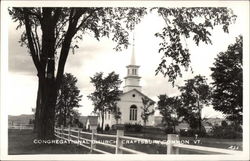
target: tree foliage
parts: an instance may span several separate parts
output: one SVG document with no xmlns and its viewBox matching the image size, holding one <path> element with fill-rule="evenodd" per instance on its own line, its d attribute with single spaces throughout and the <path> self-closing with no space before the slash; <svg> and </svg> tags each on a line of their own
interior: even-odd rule
<svg viewBox="0 0 250 161">
<path fill-rule="evenodd" d="M 190 66 L 190 54 L 187 44 L 187 39 L 192 38 L 196 44 L 198 46 L 201 41 L 207 44 L 212 44 L 211 37 L 211 31 L 216 25 L 221 25 L 224 32 L 228 33 L 230 24 L 234 23 L 236 17 L 231 9 L 219 7 L 195 7 L 189 8 L 183 7 L 181 8 L 155 8 L 152 10 L 157 10 L 158 14 L 165 20 L 165 27 L 163 27 L 162 31 L 154 34 L 162 40 L 160 44 L 159 53 L 163 54 L 160 64 L 156 70 L 156 74 L 161 73 L 165 76 L 168 76 L 169 82 L 172 82 L 174 85 L 174 82 L 178 76 L 182 77 L 182 67 L 187 70 Z"/>
<path fill-rule="evenodd" d="M 106 77 L 104 77 L 102 72 L 98 72 L 100 73 L 96 73 L 93 77 L 90 77 L 92 83 L 95 89 L 96 90 L 87 97 L 92 101 L 92 102 L 94 106 L 94 111 L 99 113 L 101 116 L 102 120 L 102 124 L 101 128 L 103 129 L 104 119 L 104 114 L 106 110 L 110 110 L 112 112 L 116 110 L 116 106 L 114 106 L 116 102 L 120 100 L 119 95 L 120 97 L 121 91 L 119 90 L 120 84 L 123 82 L 119 79 L 119 75 L 114 72 L 109 73 Z"/>
<path fill-rule="evenodd" d="M 228 47 L 227 51 L 223 52 L 220 52 L 215 60 L 214 65 L 211 69 L 212 73 L 211 75 L 213 80 L 212 84 L 213 86 L 212 102 L 214 109 L 222 112 L 227 115 L 228 119 L 238 124 L 242 124 L 243 97 L 243 73 L 242 66 L 243 68 L 242 59 L 242 54 L 243 40 L 242 36 L 236 37 L 236 42 Z"/>
<path fill-rule="evenodd" d="M 150 110 L 150 108 L 152 108 L 155 103 L 156 102 L 154 102 L 147 97 L 142 97 L 142 102 L 143 106 L 141 107 L 142 111 L 141 113 L 141 117 L 144 123 L 144 125 L 145 127 L 150 115 L 153 115 L 155 111 L 153 110 L 155 109 Z"/>
<path fill-rule="evenodd" d="M 181 106 L 181 101 L 179 97 L 169 97 L 165 94 L 166 95 L 162 95 L 158 96 L 159 101 L 158 102 L 158 110 L 159 110 L 161 115 L 163 116 L 162 121 L 162 122 L 165 126 L 169 128 L 169 127 L 173 129 L 174 133 L 175 131 L 175 127 L 178 125 L 179 121 L 178 123 L 179 118 L 178 113 L 179 109 Z"/>
<path fill-rule="evenodd" d="M 58 92 L 56 108 L 56 121 L 57 125 L 64 125 L 64 127 L 68 125 L 71 125 L 78 119 L 79 115 L 79 114 L 76 109 L 80 107 L 79 101 L 81 101 L 82 95 L 80 95 L 80 91 L 76 85 L 78 79 L 71 74 L 69 73 L 65 73 L 61 83 L 60 88 Z"/>
<path fill-rule="evenodd" d="M 189 123 L 191 128 L 195 128 L 199 127 L 199 130 L 201 130 L 201 120 L 202 122 L 201 115 L 201 111 L 204 105 L 208 105 L 210 104 L 211 94 L 211 90 L 209 86 L 206 81 L 205 77 L 200 75 L 196 75 L 193 79 L 186 80 L 186 82 L 184 86 L 178 87 L 181 92 L 182 105 L 178 113 L 180 117 L 184 117 L 182 118 Z"/>
</svg>

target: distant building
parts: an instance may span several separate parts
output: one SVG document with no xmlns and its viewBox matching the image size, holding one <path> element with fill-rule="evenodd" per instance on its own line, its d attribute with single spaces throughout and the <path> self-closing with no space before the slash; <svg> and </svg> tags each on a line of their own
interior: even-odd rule
<svg viewBox="0 0 250 161">
<path fill-rule="evenodd" d="M 221 126 L 221 122 L 225 119 L 221 118 L 208 118 L 204 121 L 202 122 L 207 122 L 208 123 L 212 126 Z"/>
<path fill-rule="evenodd" d="M 213 126 L 211 123 L 207 122 L 202 122 L 202 124 L 205 129 L 206 133 L 208 133 L 212 132 Z"/>
<path fill-rule="evenodd" d="M 179 132 L 183 130 L 184 131 L 186 131 L 190 129 L 190 127 L 188 123 L 184 121 L 184 122 L 179 123 L 175 128 L 176 131 Z"/>
<path fill-rule="evenodd" d="M 86 121 L 86 125 L 85 126 L 87 130 L 91 130 L 91 126 L 96 126 L 97 128 L 98 122 L 98 116 L 88 116 Z"/>
<path fill-rule="evenodd" d="M 162 116 L 154 116 L 154 125 L 157 126 L 161 126 L 159 127 L 163 126 L 162 121 Z"/>
<path fill-rule="evenodd" d="M 120 100 L 117 104 L 119 108 L 121 113 L 121 117 L 118 121 L 119 124 L 124 124 L 128 123 L 133 124 L 143 124 L 143 121 L 141 117 L 142 109 L 141 109 L 143 106 L 142 101 L 142 97 L 147 97 L 149 100 L 154 101 L 151 99 L 142 92 L 142 88 L 140 85 L 140 81 L 141 77 L 139 75 L 139 67 L 141 66 L 136 65 L 135 55 L 134 50 L 134 45 L 133 43 L 133 48 L 130 65 L 126 66 L 127 70 L 127 76 L 123 79 L 125 79 L 125 85 L 123 89 L 123 93 L 120 96 Z M 112 128 L 112 125 L 116 124 L 116 121 L 114 117 L 111 112 L 112 111 L 106 110 L 104 114 L 104 129 L 107 125 Z M 147 125 L 153 125 L 154 121 L 154 117 L 155 116 L 151 115 L 148 120 Z M 150 111 L 155 107 L 151 106 Z M 101 123 L 101 118 L 99 115 L 99 120 Z"/>
</svg>

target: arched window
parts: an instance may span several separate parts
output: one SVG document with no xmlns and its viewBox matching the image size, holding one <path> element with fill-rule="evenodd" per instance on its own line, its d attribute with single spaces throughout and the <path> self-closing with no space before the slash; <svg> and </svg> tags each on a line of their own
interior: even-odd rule
<svg viewBox="0 0 250 161">
<path fill-rule="evenodd" d="M 137 106 L 136 105 L 132 105 L 130 108 L 130 120 L 137 120 Z"/>
</svg>

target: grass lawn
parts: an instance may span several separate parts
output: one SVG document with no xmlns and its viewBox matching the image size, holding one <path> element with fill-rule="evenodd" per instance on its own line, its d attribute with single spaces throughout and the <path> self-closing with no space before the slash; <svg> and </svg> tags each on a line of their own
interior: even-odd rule
<svg viewBox="0 0 250 161">
<path fill-rule="evenodd" d="M 36 137 L 32 130 L 17 130 L 11 129 L 13 130 L 9 130 L 9 134 L 8 136 L 9 142 L 8 151 L 9 155 L 33 154 L 89 154 L 89 149 L 73 144 L 35 144 L 34 141 Z M 207 138 L 197 138 L 201 141 L 197 146 L 204 146 L 220 148 L 229 149 L 227 148 L 231 146 L 238 147 L 238 150 L 242 150 L 242 140 L 223 139 Z M 166 154 L 167 148 L 166 146 L 157 144 L 148 144 L 133 143 L 123 145 L 128 148 L 136 150 L 150 154 Z M 166 135 L 161 135 L 137 133 L 125 132 L 125 135 L 128 136 L 143 138 L 157 140 L 166 140 Z M 109 152 L 114 153 L 114 149 L 107 148 L 106 146 L 101 145 L 97 145 L 97 148 Z M 197 152 L 180 149 L 180 154 L 202 154 Z M 190 144 L 194 144 L 194 138 L 189 137 L 181 137 L 180 140 L 189 140 Z M 104 140 L 106 139 L 111 140 L 108 138 L 98 136 L 97 139 L 100 140 Z M 116 139 L 111 139 L 114 140 Z"/>
<path fill-rule="evenodd" d="M 35 144 L 33 143 L 36 138 L 35 134 L 30 130 L 18 130 L 12 129 L 8 131 L 8 142 L 9 140 L 8 153 L 10 155 L 15 155 L 34 154 L 87 154 L 89 153 L 89 149 L 79 146 L 72 144 Z"/>
<path fill-rule="evenodd" d="M 198 138 L 196 139 L 200 141 L 195 143 L 195 138 L 193 137 L 180 137 L 180 140 L 189 141 L 189 144 L 192 145 L 202 146 L 220 148 L 225 149 L 229 149 L 229 147 L 235 147 L 239 148 L 236 150 L 242 150 L 242 140 L 240 139 L 227 139 L 207 138 Z M 129 144 L 123 145 L 126 147 L 143 152 L 145 152 L 149 154 L 166 154 L 167 148 L 166 146 L 157 144 L 145 144 L 131 143 L 133 144 Z M 167 140 L 167 134 L 159 134 L 141 133 L 125 132 L 125 135 L 135 137 L 156 140 Z M 180 149 L 180 154 L 201 154 L 203 153 L 191 151 L 186 149 Z M 116 132 L 112 131 L 108 132 L 104 132 L 111 134 L 116 135 Z M 107 147 L 105 150 L 107 151 Z"/>
</svg>

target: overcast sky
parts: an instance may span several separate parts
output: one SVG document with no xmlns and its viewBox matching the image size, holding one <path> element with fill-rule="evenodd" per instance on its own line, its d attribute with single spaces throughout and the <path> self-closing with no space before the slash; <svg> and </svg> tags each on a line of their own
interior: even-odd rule
<svg viewBox="0 0 250 161">
<path fill-rule="evenodd" d="M 78 81 L 77 85 L 81 91 L 83 96 L 79 110 L 84 115 L 88 115 L 93 109 L 92 102 L 86 98 L 93 90 L 89 77 L 93 76 L 97 72 L 103 72 L 106 74 L 114 71 L 119 74 L 122 81 L 126 74 L 126 67 L 129 63 L 132 50 L 131 47 L 121 52 L 115 52 L 112 48 L 116 45 L 110 40 L 103 38 L 99 42 L 89 35 L 84 35 L 84 39 L 79 45 L 80 48 L 76 50 L 75 54 L 70 53 L 68 59 L 65 69 L 65 72 L 70 73 L 77 77 Z M 9 100 L 8 103 L 8 114 L 12 115 L 27 114 L 31 114 L 32 113 L 31 109 L 35 107 L 37 87 L 37 80 L 35 68 L 26 48 L 20 46 L 18 42 L 21 32 L 20 30 L 16 31 L 16 24 L 9 20 L 9 59 L 8 88 L 7 95 Z M 136 26 L 135 32 L 135 52 L 137 65 L 140 65 L 139 74 L 141 77 L 142 92 L 157 102 L 157 96 L 161 94 L 166 94 L 170 96 L 178 95 L 179 93 L 178 89 L 168 82 L 167 78 L 165 78 L 160 74 L 155 77 L 155 70 L 160 62 L 161 54 L 158 53 L 159 45 L 158 47 L 159 40 L 153 34 L 160 31 L 164 23 L 161 18 L 154 14 L 149 14 L 144 18 L 140 24 Z M 234 43 L 237 36 L 243 34 L 244 18 L 248 13 L 240 8 L 233 8 L 234 12 L 238 17 L 236 23 L 230 26 L 229 30 L 229 34 L 222 32 L 221 26 L 215 28 L 212 33 L 213 37 L 212 38 L 213 45 L 206 45 L 202 43 L 197 47 L 193 41 L 188 40 L 187 44 L 191 54 L 191 65 L 194 71 L 193 75 L 190 71 L 184 73 L 183 78 L 178 78 L 175 85 L 183 85 L 183 80 L 194 77 L 195 75 L 200 74 L 206 76 L 211 83 L 210 71 L 209 67 L 211 67 L 217 54 L 222 51 L 226 51 L 228 45 Z M 222 117 L 221 113 L 213 111 L 212 107 L 207 107 L 202 110 L 203 116 L 212 117 Z M 124 83 L 120 86 L 123 87 Z"/>
</svg>

